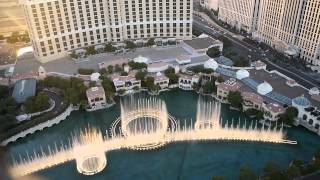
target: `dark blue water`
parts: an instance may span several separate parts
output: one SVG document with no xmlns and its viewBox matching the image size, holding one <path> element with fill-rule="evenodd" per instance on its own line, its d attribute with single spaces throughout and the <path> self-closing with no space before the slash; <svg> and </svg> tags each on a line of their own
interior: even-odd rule
<svg viewBox="0 0 320 180">
<path fill-rule="evenodd" d="M 129 180 L 147 179 L 171 180 L 181 179 L 186 180 L 209 179 L 213 176 L 223 176 L 227 179 L 238 179 L 240 166 L 246 165 L 252 168 L 256 173 L 261 174 L 266 163 L 270 161 L 274 161 L 281 167 L 286 167 L 292 159 L 310 160 L 314 152 L 320 145 L 320 137 L 302 128 L 292 128 L 287 131 L 288 139 L 298 141 L 298 145 L 285 145 L 256 143 L 236 142 L 196 142 L 169 144 L 159 149 L 152 151 L 137 151 L 125 150 L 109 152 L 106 154 L 108 162 L 106 169 L 102 172 L 93 176 L 85 176 L 77 172 L 75 161 L 73 161 L 36 173 L 36 175 L 55 180 L 66 179 L 70 180 L 89 179 L 94 179 L 99 180 L 104 179 Z M 89 113 L 85 112 L 73 112 L 71 116 L 63 122 L 55 126 L 29 136 L 9 146 L 9 153 L 15 155 L 18 153 L 23 153 L 27 150 L 39 149 L 40 145 L 44 147 L 48 145 L 53 145 L 54 141 L 67 141 L 71 134 L 89 125 L 92 127 L 99 127 L 104 133 L 119 114 L 119 99 L 117 105 L 109 109 Z M 197 101 L 200 96 L 195 93 L 176 90 L 176 91 L 162 93 L 159 97 L 166 101 L 168 112 L 178 119 L 190 121 L 195 118 Z M 244 114 L 229 109 L 228 105 L 222 105 L 222 118 L 231 120 L 233 117 L 235 120 L 248 118 Z"/>
</svg>

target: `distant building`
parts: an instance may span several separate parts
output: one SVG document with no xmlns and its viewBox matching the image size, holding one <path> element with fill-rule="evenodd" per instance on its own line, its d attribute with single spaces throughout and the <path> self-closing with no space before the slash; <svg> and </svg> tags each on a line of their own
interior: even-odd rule
<svg viewBox="0 0 320 180">
<path fill-rule="evenodd" d="M 235 79 L 234 78 L 230 78 L 230 79 L 224 82 L 219 84 L 217 87 L 217 98 L 223 102 L 227 102 L 227 98 L 229 94 L 229 92 L 232 92 L 239 91 L 242 86 L 242 84 Z"/>
<path fill-rule="evenodd" d="M 320 18 L 319 14 L 320 10 L 319 1 L 309 0 L 260 0 L 259 14 L 256 33 L 254 33 L 254 37 L 263 42 L 273 47 L 289 56 L 293 56 L 298 55 L 307 62 L 320 67 L 320 35 L 318 24 L 319 24 Z"/>
<path fill-rule="evenodd" d="M 219 0 L 219 10 L 218 19 L 225 22 L 239 30 L 243 30 L 249 33 L 253 32 L 254 31 L 256 27 L 255 27 L 258 15 L 259 5 L 259 1 L 261 0 Z"/>
<path fill-rule="evenodd" d="M 251 92 L 243 92 L 241 93 L 243 100 L 243 109 L 244 111 L 250 109 L 254 108 L 252 109 L 262 110 L 263 104 L 263 97 L 262 97 L 255 93 Z"/>
<path fill-rule="evenodd" d="M 169 84 L 169 78 L 166 76 L 160 73 L 157 73 L 154 77 L 153 75 L 154 79 L 154 85 L 159 85 L 161 89 L 165 89 L 168 88 Z"/>
<path fill-rule="evenodd" d="M 155 62 L 157 63 L 148 64 L 147 69 L 148 72 L 151 73 L 155 73 L 164 71 L 169 68 L 169 64 L 165 62 Z"/>
<path fill-rule="evenodd" d="M 208 49 L 209 49 L 212 47 L 217 47 L 221 52 L 223 49 L 223 44 L 221 41 L 213 39 L 214 38 L 209 37 L 205 37 L 203 38 L 197 38 L 190 40 L 186 40 L 181 43 L 183 48 L 189 52 L 190 54 L 199 55 L 205 55 Z"/>
<path fill-rule="evenodd" d="M 87 89 L 86 93 L 88 101 L 89 106 L 91 110 L 96 110 L 104 108 L 106 105 L 106 101 L 105 92 L 103 88 L 104 87 L 92 87 L 88 89 Z"/>
<path fill-rule="evenodd" d="M 96 46 L 98 45 L 111 42 L 123 42 L 127 40 L 131 40 L 137 43 L 137 45 L 147 39 L 152 38 L 183 40 L 192 38 L 192 25 L 193 5 L 192 0 L 183 0 L 167 1 L 163 0 L 151 1 L 146 0 L 132 1 L 127 0 L 89 1 L 82 0 L 72 1 L 61 0 L 57 1 L 31 0 L 20 0 L 25 16 L 32 45 L 34 49 L 34 53 L 37 59 L 42 62 L 48 62 L 66 56 L 70 51 L 91 46 L 101 49 L 102 46 Z"/>
<path fill-rule="evenodd" d="M 21 103 L 25 102 L 28 97 L 31 97 L 36 95 L 36 79 L 31 78 L 29 79 L 23 79 L 16 82 L 14 88 L 12 96 L 16 101 L 16 102 Z"/>
<path fill-rule="evenodd" d="M 312 106 L 311 102 L 305 97 L 303 95 L 292 100 L 292 106 L 298 109 L 298 115 L 296 123 L 299 125 L 300 124 L 312 131 L 320 135 L 320 110 Z"/>
<path fill-rule="evenodd" d="M 132 91 L 134 87 L 141 88 L 141 81 L 136 79 L 133 74 L 128 73 L 130 74 L 127 76 L 114 75 L 111 77 L 111 81 L 112 80 L 116 90 L 116 92 L 123 91 Z"/>
<path fill-rule="evenodd" d="M 195 75 L 190 75 L 182 74 L 181 76 L 180 74 L 179 81 L 179 88 L 183 90 L 193 90 L 193 85 L 198 83 L 199 81 L 199 76 Z"/>
<path fill-rule="evenodd" d="M 281 114 L 285 113 L 285 108 L 280 105 L 277 103 L 268 103 L 263 106 L 264 114 L 264 119 L 270 121 L 272 121 L 273 122 L 278 120 Z"/>
<path fill-rule="evenodd" d="M 205 8 L 210 9 L 217 11 L 218 9 L 218 4 L 219 0 L 200 0 L 200 5 Z"/>
<path fill-rule="evenodd" d="M 266 70 L 267 65 L 263 62 L 259 60 L 258 61 L 252 62 L 251 65 L 253 67 L 257 70 Z"/>
<path fill-rule="evenodd" d="M 186 55 L 181 55 L 176 57 L 176 62 L 180 65 L 187 64 L 191 63 L 191 57 Z"/>
</svg>

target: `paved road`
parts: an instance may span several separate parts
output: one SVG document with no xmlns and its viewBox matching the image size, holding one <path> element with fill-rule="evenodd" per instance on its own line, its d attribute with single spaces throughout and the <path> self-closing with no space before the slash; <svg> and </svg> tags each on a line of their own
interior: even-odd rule
<svg viewBox="0 0 320 180">
<path fill-rule="evenodd" d="M 229 39 L 229 40 L 233 42 L 233 46 L 239 51 L 251 56 L 251 61 L 261 60 L 267 64 L 269 69 L 276 70 L 282 73 L 298 82 L 300 84 L 308 88 L 316 87 L 320 87 L 320 82 L 317 80 L 305 74 L 300 72 L 297 70 L 291 68 L 288 71 L 288 67 L 282 67 L 278 65 L 267 59 L 266 58 L 266 57 L 271 56 L 254 46 L 245 42 L 240 40 L 239 36 L 237 36 L 234 34 L 227 31 L 215 23 L 211 20 L 206 19 L 206 21 L 199 17 L 195 16 L 194 15 L 193 22 L 193 26 L 194 28 L 204 32 L 209 35 L 215 38 L 217 38 L 222 35 Z M 267 55 L 262 55 L 265 54 Z"/>
<path fill-rule="evenodd" d="M 61 95 L 59 95 L 55 92 L 47 90 L 43 90 L 48 96 L 48 97 L 54 101 L 55 101 L 55 107 L 50 111 L 53 112 L 55 114 L 62 112 L 64 109 L 62 105 L 63 103 L 63 99 Z"/>
</svg>

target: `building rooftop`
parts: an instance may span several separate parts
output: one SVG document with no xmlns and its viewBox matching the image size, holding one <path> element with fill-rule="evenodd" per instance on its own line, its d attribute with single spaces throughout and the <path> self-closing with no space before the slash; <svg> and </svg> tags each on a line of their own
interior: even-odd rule
<svg viewBox="0 0 320 180">
<path fill-rule="evenodd" d="M 87 97 L 91 99 L 94 98 L 103 96 L 105 93 L 104 89 L 102 88 L 104 87 L 92 87 L 88 89 L 87 88 L 86 93 Z"/>
<path fill-rule="evenodd" d="M 267 65 L 263 62 L 259 60 L 258 61 L 252 62 L 251 65 L 252 66 L 256 68 L 262 68 L 266 66 Z"/>
<path fill-rule="evenodd" d="M 165 62 L 154 62 L 156 63 L 148 64 L 148 68 L 158 68 L 167 67 L 169 64 Z"/>
<path fill-rule="evenodd" d="M 311 104 L 309 100 L 305 97 L 304 96 L 300 96 L 300 97 L 295 98 L 291 101 L 294 101 L 292 102 L 300 106 L 307 107 L 309 107 Z"/>
<path fill-rule="evenodd" d="M 180 64 L 181 63 L 190 63 L 191 61 L 191 56 L 185 55 L 181 55 L 176 57 L 176 61 Z"/>
<path fill-rule="evenodd" d="M 243 92 L 241 93 L 244 99 L 249 101 L 254 102 L 258 104 L 262 104 L 264 100 L 263 97 L 262 97 L 255 93 L 251 92 Z"/>
<path fill-rule="evenodd" d="M 262 95 L 265 95 L 273 91 L 273 87 L 267 82 L 266 81 L 262 83 L 257 86 L 257 92 Z"/>
<path fill-rule="evenodd" d="M 154 77 L 154 81 L 156 82 L 163 81 L 169 81 L 169 78 L 166 76 L 160 73 L 157 73 L 157 74 L 152 77 Z"/>
<path fill-rule="evenodd" d="M 29 97 L 35 96 L 36 92 L 36 79 L 30 78 L 28 79 L 23 79 L 16 82 L 14 88 L 12 96 L 18 103 L 22 103 L 23 102 Z"/>
<path fill-rule="evenodd" d="M 283 113 L 285 112 L 285 108 L 280 105 L 277 103 L 270 103 L 266 105 L 266 108 L 271 112 L 279 114 L 277 113 Z"/>
<path fill-rule="evenodd" d="M 210 47 L 210 46 L 218 44 L 222 44 L 222 42 L 218 40 L 216 40 L 210 37 L 205 37 L 203 38 L 197 38 L 190 40 L 185 40 L 184 43 L 185 43 L 194 49 L 197 50 L 205 49 Z"/>
<path fill-rule="evenodd" d="M 111 80 L 114 82 L 122 82 L 131 81 L 135 81 L 136 79 L 135 77 L 130 74 L 127 76 L 123 76 L 115 74 L 111 76 Z"/>
<path fill-rule="evenodd" d="M 218 63 L 224 65 L 229 66 L 233 66 L 234 64 L 234 62 L 230 59 L 224 56 L 219 56 L 221 57 L 215 58 Z"/>
<path fill-rule="evenodd" d="M 36 78 L 40 75 L 39 74 L 38 72 L 30 71 L 31 72 L 19 73 L 16 74 L 11 77 L 11 80 L 17 80 L 31 78 Z"/>
<path fill-rule="evenodd" d="M 287 84 L 288 79 L 285 78 L 276 73 L 270 73 L 264 70 L 250 70 L 250 78 L 254 80 L 259 83 L 264 83 L 262 82 L 266 81 L 272 86 L 273 90 L 274 91 L 287 97 L 291 99 L 302 96 L 303 95 L 314 105 L 319 107 L 320 105 L 320 101 L 313 99 L 309 93 L 309 90 L 299 85 L 294 86 L 292 87 L 288 85 Z"/>
<path fill-rule="evenodd" d="M 236 72 L 236 78 L 238 79 L 242 79 L 247 78 L 251 75 L 250 74 L 247 70 L 243 69 L 241 69 Z"/>
<path fill-rule="evenodd" d="M 216 70 L 219 66 L 217 62 L 213 59 L 211 59 L 207 60 L 204 64 L 204 68 L 209 69 Z"/>
<path fill-rule="evenodd" d="M 218 87 L 218 88 L 223 90 L 226 91 L 240 91 L 238 90 L 242 87 L 242 83 L 241 83 L 237 81 L 236 80 L 236 79 L 231 78 L 229 79 L 223 83 L 219 84 Z"/>
</svg>

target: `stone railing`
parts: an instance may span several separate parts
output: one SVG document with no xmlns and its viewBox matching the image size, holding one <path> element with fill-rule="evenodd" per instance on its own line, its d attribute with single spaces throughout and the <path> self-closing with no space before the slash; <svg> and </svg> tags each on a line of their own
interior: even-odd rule
<svg viewBox="0 0 320 180">
<path fill-rule="evenodd" d="M 63 112 L 63 113 L 52 119 L 37 125 L 21 132 L 15 135 L 14 135 L 0 143 L 4 146 L 11 142 L 15 142 L 17 139 L 22 138 L 30 134 L 32 134 L 39 130 L 41 131 L 42 130 L 45 128 L 50 127 L 54 125 L 59 123 L 67 118 L 75 108 L 71 105 Z"/>
</svg>

